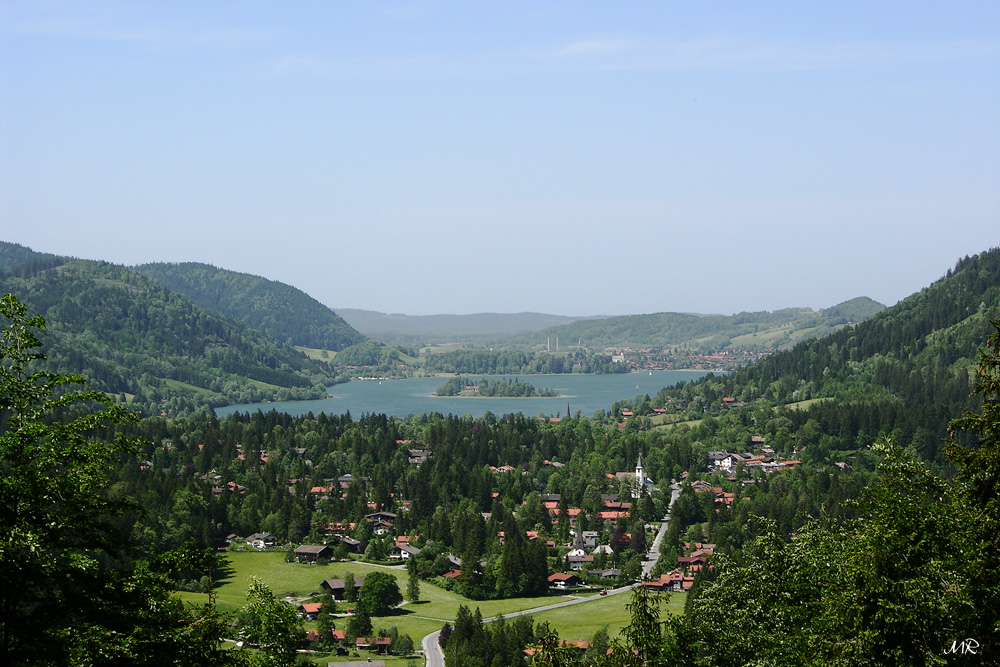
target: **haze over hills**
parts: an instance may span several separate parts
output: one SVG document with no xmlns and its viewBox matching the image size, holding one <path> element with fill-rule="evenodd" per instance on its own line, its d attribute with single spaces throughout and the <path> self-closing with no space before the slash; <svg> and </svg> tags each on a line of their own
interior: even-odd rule
<svg viewBox="0 0 1000 667">
<path fill-rule="evenodd" d="M 510 313 L 442 314 L 418 316 L 395 313 L 391 314 L 360 309 L 340 308 L 335 311 L 359 332 L 388 344 L 411 345 L 439 344 L 460 341 L 466 343 L 487 344 L 515 335 L 571 323 L 580 320 L 599 319 L 605 316 L 565 316 L 532 312 Z"/>
<path fill-rule="evenodd" d="M 789 347 L 802 340 L 825 335 L 850 322 L 860 322 L 883 310 L 886 306 L 866 297 L 857 297 L 827 309 L 787 308 L 772 312 L 738 313 L 732 316 L 674 312 L 617 316 L 598 315 L 573 317 L 538 313 L 483 313 L 464 315 L 449 314 L 422 316 L 391 314 L 355 309 L 338 309 L 338 313 L 360 332 L 387 344 L 417 345 L 461 342 L 466 345 L 493 346 L 507 349 L 544 348 L 553 349 L 558 338 L 563 346 L 606 347 L 683 345 L 688 348 L 715 351 L 732 347 L 747 350 L 780 349 Z"/>
<path fill-rule="evenodd" d="M 809 308 L 788 308 L 771 312 L 738 313 L 731 316 L 676 313 L 660 313 L 606 318 L 598 320 L 580 321 L 511 338 L 503 342 L 505 346 L 541 347 L 549 345 L 557 337 L 566 345 L 581 345 L 585 347 L 633 346 L 682 346 L 710 351 L 738 348 L 746 350 L 759 350 L 771 348 L 787 348 L 802 340 L 818 337 L 831 333 L 850 322 L 860 322 L 885 309 L 884 305 L 866 297 L 859 297 L 817 312 Z"/>
<path fill-rule="evenodd" d="M 54 332 L 48 352 L 64 370 L 84 373 L 100 389 L 150 403 L 178 398 L 208 405 L 322 395 L 324 385 L 336 381 L 338 365 L 384 367 L 400 377 L 417 372 L 482 372 L 448 360 L 459 351 L 420 355 L 413 349 L 401 351 L 374 342 L 350 326 L 351 320 L 368 332 L 380 327 L 419 346 L 433 343 L 436 335 L 481 346 L 478 354 L 504 355 L 513 350 L 522 357 L 512 372 L 579 372 L 595 366 L 604 347 L 632 345 L 677 355 L 733 349 L 766 350 L 789 348 L 808 339 L 818 339 L 886 311 L 883 305 L 863 296 L 817 312 L 805 307 L 728 316 L 663 313 L 617 317 L 570 317 L 538 313 L 408 316 L 345 308 L 343 318 L 301 291 L 278 282 L 198 263 L 154 264 L 132 268 L 35 252 L 16 244 L 0 243 L 0 290 L 12 292 L 49 321 Z M 572 361 L 541 353 L 558 339 L 564 349 L 583 344 Z M 289 345 L 321 349 L 311 361 Z M 541 362 L 561 359 L 566 367 L 559 371 Z M 497 346 L 495 353 L 485 350 L 485 341 Z M 996 251 L 983 254 L 988 263 Z M 638 363 L 659 363 L 649 357 Z"/>
</svg>

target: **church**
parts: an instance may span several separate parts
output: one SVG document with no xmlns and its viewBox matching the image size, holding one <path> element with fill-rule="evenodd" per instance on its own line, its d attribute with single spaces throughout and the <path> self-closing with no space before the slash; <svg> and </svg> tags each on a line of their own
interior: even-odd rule
<svg viewBox="0 0 1000 667">
<path fill-rule="evenodd" d="M 632 499 L 638 499 L 649 494 L 652 490 L 653 481 L 645 475 L 640 454 L 637 461 L 635 472 L 622 472 L 616 473 L 616 478 L 620 481 L 630 481 Z"/>
</svg>

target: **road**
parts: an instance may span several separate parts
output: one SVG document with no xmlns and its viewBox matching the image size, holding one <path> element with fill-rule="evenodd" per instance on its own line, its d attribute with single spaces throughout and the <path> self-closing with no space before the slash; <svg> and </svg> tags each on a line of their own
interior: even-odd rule
<svg viewBox="0 0 1000 667">
<path fill-rule="evenodd" d="M 654 568 L 659 556 L 660 545 L 669 525 L 669 518 L 673 505 L 680 493 L 680 485 L 672 482 L 671 489 L 671 496 L 668 508 L 668 515 L 662 520 L 658 531 L 642 564 L 642 568 L 643 578 L 647 578 Z"/>
<path fill-rule="evenodd" d="M 439 644 L 440 630 L 425 636 L 422 641 L 426 667 L 444 667 L 444 656 Z M 654 568 L 659 555 L 659 548 L 668 526 L 669 514 L 663 518 L 658 532 L 643 562 L 643 577 L 645 578 Z M 570 600 L 511 613 L 506 618 L 538 613 L 552 609 L 590 602 L 596 599 L 602 599 L 602 596 L 594 596 L 586 598 Z M 680 493 L 680 486 L 676 483 L 671 485 L 671 497 L 668 509 L 672 509 L 673 505 Z M 616 595 L 630 590 L 638 584 L 633 584 L 628 586 L 617 588 L 609 591 L 609 595 Z M 484 622 L 495 621 L 498 617 L 484 618 Z"/>
<path fill-rule="evenodd" d="M 426 667 L 444 667 L 444 656 L 439 644 L 440 630 L 424 636 L 422 643 Z M 504 615 L 505 619 L 538 613 L 550 610 L 589 602 L 606 598 L 605 596 L 596 595 L 585 598 L 573 599 L 523 610 Z M 617 595 L 631 590 L 636 584 L 609 590 L 608 595 Z M 484 618 L 484 623 L 496 621 L 499 617 Z"/>
</svg>

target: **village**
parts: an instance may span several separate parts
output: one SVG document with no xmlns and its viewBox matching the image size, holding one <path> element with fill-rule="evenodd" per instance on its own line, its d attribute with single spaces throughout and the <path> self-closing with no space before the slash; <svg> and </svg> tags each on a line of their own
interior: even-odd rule
<svg viewBox="0 0 1000 667">
<path fill-rule="evenodd" d="M 645 473 L 641 455 L 633 471 L 605 474 L 606 483 L 626 493 L 600 493 L 600 508 L 590 516 L 582 507 L 569 507 L 558 493 L 539 495 L 540 508 L 548 517 L 550 529 L 524 530 L 523 540 L 542 544 L 545 551 L 549 595 L 559 596 L 597 593 L 602 597 L 612 590 L 639 586 L 656 593 L 684 593 L 691 590 L 699 573 L 709 567 L 717 545 L 696 540 L 682 541 L 680 553 L 666 563 L 654 535 L 663 536 L 671 518 L 669 509 L 661 521 L 633 522 L 634 505 L 661 491 Z M 421 581 L 453 591 L 464 573 L 462 557 L 419 535 L 400 530 L 413 501 L 392 497 L 391 512 L 370 501 L 362 521 L 328 521 L 319 526 L 322 543 L 284 544 L 266 531 L 244 537 L 228 535 L 226 551 L 284 551 L 288 562 L 319 565 L 353 561 L 419 573 Z M 703 472 L 683 472 L 677 483 L 671 483 L 670 505 L 686 490 L 719 512 L 727 512 L 740 497 L 739 490 L 755 483 L 761 476 L 794 468 L 802 461 L 779 457 L 760 436 L 752 436 L 743 452 L 710 451 Z M 365 577 L 323 578 L 317 573 L 316 595 L 288 600 L 305 621 L 315 621 L 323 612 L 322 593 L 340 605 L 333 618 L 349 620 L 354 610 L 349 606 L 365 585 Z M 344 655 L 361 651 L 385 655 L 393 654 L 393 638 L 367 635 L 353 636 L 345 626 L 327 630 L 324 637 L 317 628 L 306 631 L 300 650 L 310 651 L 319 645 Z M 328 503 L 334 494 L 345 500 L 349 490 L 369 496 L 372 478 L 343 474 L 307 491 L 318 508 Z M 407 449 L 407 464 L 418 468 L 434 455 L 429 447 Z M 246 490 L 231 482 L 223 484 L 217 475 L 207 475 L 204 481 L 213 484 L 213 492 L 240 493 Z M 498 477 L 525 472 L 509 465 L 489 466 L 490 473 Z M 499 529 L 488 539 L 501 549 L 509 535 Z M 558 541 L 561 522 L 569 522 L 568 541 Z M 481 573 L 489 564 L 487 554 L 473 569 Z M 559 470 L 564 464 L 547 459 L 542 464 Z M 587 649 L 588 641 L 572 641 L 577 648 Z M 298 480 L 289 480 L 289 493 L 294 493 Z M 489 525 L 491 512 L 481 515 L 482 523 Z M 707 479 L 718 479 L 730 489 L 714 484 Z M 627 558 L 629 552 L 641 551 L 639 558 Z M 641 525 L 641 534 L 626 530 Z M 410 441 L 399 441 L 400 446 L 411 446 Z M 499 493 L 490 494 L 495 502 Z"/>
</svg>

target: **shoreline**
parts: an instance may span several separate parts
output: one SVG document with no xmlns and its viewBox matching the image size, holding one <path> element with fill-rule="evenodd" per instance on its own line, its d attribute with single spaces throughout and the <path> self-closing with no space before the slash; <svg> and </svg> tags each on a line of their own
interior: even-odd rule
<svg viewBox="0 0 1000 667">
<path fill-rule="evenodd" d="M 545 399 L 568 398 L 572 398 L 572 395 L 540 396 L 495 396 L 471 394 L 439 395 L 435 393 L 427 395 L 433 398 L 457 398 L 480 399 L 497 399 L 506 400 L 529 399 Z"/>
</svg>

